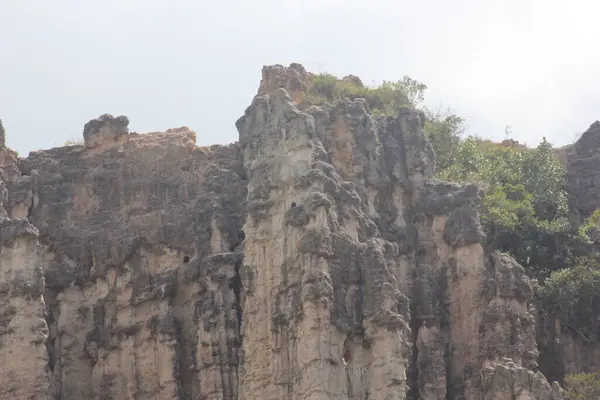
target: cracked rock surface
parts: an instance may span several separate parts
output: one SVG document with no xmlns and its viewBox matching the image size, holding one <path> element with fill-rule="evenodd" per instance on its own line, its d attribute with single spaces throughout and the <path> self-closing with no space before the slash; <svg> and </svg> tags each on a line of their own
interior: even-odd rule
<svg viewBox="0 0 600 400">
<path fill-rule="evenodd" d="M 562 392 L 537 371 L 537 352 L 531 285 L 521 266 L 505 254 L 484 252 L 484 235 L 477 210 L 483 193 L 476 187 L 451 184 L 434 179 L 435 155 L 423 132 L 424 113 L 400 108 L 395 116 L 373 117 L 365 99 L 347 100 L 322 106 L 299 107 L 300 95 L 310 84 L 311 75 L 299 64 L 265 66 L 257 95 L 237 123 L 240 142 L 226 146 L 196 147 L 195 133 L 185 127 L 141 135 L 129 132 L 127 117 L 105 114 L 84 125 L 85 144 L 34 152 L 22 160 L 3 146 L 0 150 L 1 185 L 0 234 L 0 360 L 5 367 L 0 375 L 0 399 L 320 399 L 389 400 L 393 399 L 560 400 Z"/>
</svg>

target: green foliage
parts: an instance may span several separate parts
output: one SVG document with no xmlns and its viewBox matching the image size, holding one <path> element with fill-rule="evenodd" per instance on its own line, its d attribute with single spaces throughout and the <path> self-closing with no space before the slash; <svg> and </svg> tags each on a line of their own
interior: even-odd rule
<svg viewBox="0 0 600 400">
<path fill-rule="evenodd" d="M 575 259 L 582 264 L 556 271 L 537 288 L 538 303 L 543 313 L 552 318 L 558 318 L 563 325 L 589 342 L 594 342 L 600 339 L 600 299 L 600 268 L 596 260 L 582 259 Z"/>
<path fill-rule="evenodd" d="M 464 119 L 452 113 L 448 110 L 441 110 L 433 111 L 426 109 L 424 111 L 427 118 L 424 127 L 425 133 L 432 145 L 436 155 L 437 171 L 445 171 L 452 165 L 456 158 L 462 134 L 464 131 Z"/>
<path fill-rule="evenodd" d="M 314 76 L 305 98 L 310 104 L 321 105 L 325 103 L 330 103 L 347 98 L 351 99 L 364 98 L 369 105 L 371 112 L 375 115 L 393 115 L 398 107 L 416 108 L 424 99 L 424 94 L 427 88 L 425 84 L 407 76 L 396 82 L 384 81 L 378 86 L 364 86 L 354 81 L 341 79 L 331 74 L 323 73 Z M 444 170 L 450 167 L 456 158 L 455 152 L 458 148 L 464 128 L 464 120 L 448 110 L 438 110 L 434 111 L 424 108 L 426 117 L 425 126 L 425 133 L 429 139 L 436 153 L 437 165 L 438 170 Z"/>
<path fill-rule="evenodd" d="M 579 229 L 579 233 L 581 240 L 590 245 L 596 243 L 600 242 L 600 210 L 596 210 L 594 213 L 583 222 Z"/>
<path fill-rule="evenodd" d="M 425 110 L 425 132 L 436 153 L 437 173 L 440 179 L 464 183 L 475 183 L 487 191 L 480 209 L 482 224 L 488 238 L 487 249 L 507 252 L 526 268 L 530 276 L 537 277 L 536 292 L 540 309 L 550 320 L 558 319 L 569 329 L 590 341 L 599 339 L 600 321 L 600 260 L 599 252 L 593 250 L 593 246 L 600 246 L 600 209 L 581 224 L 570 220 L 567 200 L 565 168 L 555 156 L 551 144 L 545 139 L 533 150 L 510 140 L 511 128 L 505 127 L 506 141 L 500 145 L 474 137 L 461 138 L 464 131 L 464 120 L 448 110 Z M 329 74 L 315 75 L 306 98 L 315 105 L 345 99 L 365 98 L 373 114 L 392 115 L 398 107 L 415 107 L 423 101 L 426 85 L 406 76 L 398 82 L 384 82 L 378 86 L 368 87 L 351 80 L 343 80 Z M 577 396 L 589 390 L 597 376 L 571 376 L 567 380 Z M 580 400 L 589 397 L 572 397 Z"/>
<path fill-rule="evenodd" d="M 595 400 L 600 399 L 600 371 L 593 373 L 568 374 L 565 379 L 566 392 L 568 400 Z"/>
<path fill-rule="evenodd" d="M 596 241 L 600 244 L 600 210 L 594 218 L 579 226 L 569 220 L 567 197 L 565 186 L 567 172 L 553 153 L 551 144 L 544 138 L 536 149 L 528 149 L 509 139 L 512 130 L 506 126 L 507 145 L 497 144 L 472 137 L 461 139 L 464 129 L 464 120 L 449 110 L 424 110 L 426 116 L 425 132 L 436 153 L 438 177 L 444 180 L 475 183 L 487 191 L 480 211 L 483 225 L 488 237 L 487 247 L 491 250 L 497 249 L 510 253 L 525 267 L 531 275 L 543 279 L 548 277 L 552 271 L 558 270 L 574 265 L 575 258 L 590 255 L 580 250 Z M 407 76 L 396 82 L 384 81 L 380 86 L 364 86 L 357 81 L 340 79 L 330 74 L 321 74 L 313 76 L 311 86 L 307 89 L 306 99 L 314 105 L 345 99 L 365 98 L 373 114 L 391 115 L 399 107 L 415 107 L 423 101 L 427 86 Z"/>
<path fill-rule="evenodd" d="M 353 81 L 340 79 L 331 74 L 323 73 L 314 76 L 306 98 L 312 104 L 320 105 L 329 102 L 329 103 L 346 98 L 354 99 L 359 98 L 364 98 L 368 103 L 371 110 L 374 114 L 380 114 L 389 115 L 393 114 L 398 107 L 414 107 L 424 99 L 424 93 L 427 87 L 423 84 L 407 76 L 405 76 L 402 80 L 395 82 L 384 81 L 381 85 L 372 87 L 361 85 Z"/>
<path fill-rule="evenodd" d="M 568 211 L 567 198 L 565 187 L 566 177 L 566 170 L 553 153 L 551 144 L 544 138 L 535 151 L 527 152 L 523 165 L 523 181 L 528 191 L 532 193 L 534 197 L 534 207 L 538 218 L 545 220 L 551 220 L 566 216 Z"/>
<path fill-rule="evenodd" d="M 499 249 L 513 255 L 531 274 L 542 278 L 548 275 L 550 271 L 568 266 L 568 260 L 573 257 L 573 250 L 585 239 L 577 229 L 573 227 L 568 218 L 568 206 L 565 186 L 566 171 L 552 152 L 552 146 L 545 140 L 535 149 L 530 149 L 495 144 L 470 137 L 458 143 L 453 150 L 454 157 L 446 168 L 439 171 L 439 177 L 446 180 L 478 184 L 487 191 L 481 210 L 482 222 L 489 241 L 487 246 L 491 249 Z"/>
</svg>

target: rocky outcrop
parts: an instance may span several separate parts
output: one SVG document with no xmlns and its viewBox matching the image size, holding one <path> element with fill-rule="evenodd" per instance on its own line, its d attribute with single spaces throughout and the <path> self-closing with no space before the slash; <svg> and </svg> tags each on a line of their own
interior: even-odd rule
<svg viewBox="0 0 600 400">
<path fill-rule="evenodd" d="M 1 118 L 0 120 L 0 147 L 6 147 L 5 137 L 6 133 Z"/>
<path fill-rule="evenodd" d="M 126 116 L 120 116 L 116 118 L 109 114 L 104 114 L 98 118 L 90 121 L 84 126 L 83 135 L 86 148 L 90 149 L 100 146 L 105 143 L 109 144 L 127 136 L 129 133 L 128 127 L 129 121 Z"/>
<path fill-rule="evenodd" d="M 565 148 L 566 156 L 566 163 L 568 175 L 567 181 L 569 197 L 571 208 L 584 216 L 588 216 L 600 206 L 600 175 L 598 171 L 600 167 L 600 121 L 596 121 L 582 135 L 574 145 Z"/>
<path fill-rule="evenodd" d="M 0 120 L 0 346 L 0 399 L 50 399 L 50 390 L 51 380 L 47 368 L 49 356 L 46 346 L 48 328 L 45 320 L 46 306 L 43 295 L 45 285 L 43 270 L 43 252 L 38 240 L 38 230 L 26 219 L 11 219 L 5 208 L 8 198 L 5 180 L 12 179 L 20 182 L 16 153 L 5 147 L 5 133 Z"/>
<path fill-rule="evenodd" d="M 402 292 L 394 271 L 400 269 L 398 246 L 382 238 L 375 223 L 366 215 L 367 209 L 362 207 L 359 192 L 371 190 L 376 202 L 377 188 L 387 176 L 388 168 L 406 160 L 387 160 L 377 151 L 372 151 L 373 161 L 387 170 L 378 173 L 356 142 L 354 130 L 344 125 L 349 117 L 366 123 L 365 139 L 376 144 L 375 127 L 367 114 L 364 101 L 348 102 L 328 111 L 315 108 L 303 113 L 296 108 L 285 90 L 279 89 L 270 94 L 256 97 L 244 117 L 237 122 L 248 176 L 248 216 L 245 227 L 243 284 L 246 289 L 243 324 L 245 363 L 239 387 L 244 398 L 313 398 L 400 399 L 405 397 L 408 356 L 409 307 L 407 295 Z M 338 142 L 332 145 L 325 140 L 331 121 L 340 121 Z M 362 178 L 364 169 L 371 169 L 370 177 Z M 319 121 L 309 113 L 315 113 Z"/>
<path fill-rule="evenodd" d="M 46 307 L 42 296 L 44 289 L 44 280 L 42 266 L 42 249 L 37 240 L 38 230 L 25 220 L 16 220 L 4 219 L 0 224 L 0 356 L 2 366 L 0 377 L 0 399 L 50 399 L 50 378 L 47 367 L 49 356 L 46 347 L 46 340 L 48 336 L 48 328 L 44 318 Z"/>
<path fill-rule="evenodd" d="M 130 134 L 120 139 L 116 133 L 125 131 L 126 119 L 104 116 L 85 125 L 86 146 L 73 146 L 32 153 L 19 165 L 25 176 L 9 189 L 11 212 L 25 202 L 29 204 L 27 217 L 39 228 L 45 254 L 46 297 L 50 330 L 49 345 L 55 357 L 50 366 L 54 384 L 54 395 L 63 399 L 138 398 L 234 398 L 239 344 L 239 298 L 233 284 L 241 258 L 239 250 L 246 186 L 238 146 L 201 148 L 195 146 L 195 134 L 186 128 L 144 135 Z"/>
<path fill-rule="evenodd" d="M 298 100 L 301 95 L 306 92 L 311 82 L 310 75 L 301 64 L 293 63 L 287 68 L 280 65 L 264 66 L 262 70 L 262 78 L 259 86 L 258 95 L 263 95 L 274 91 L 280 88 L 284 88 L 294 101 Z"/>
<path fill-rule="evenodd" d="M 2 175 L 7 185 L 6 210 L 13 224 L 39 230 L 39 240 L 30 235 L 27 253 L 36 263 L 8 251 L 10 263 L 0 271 L 21 268 L 42 295 L 25 304 L 16 288 L 4 297 L 13 315 L 45 309 L 47 332 L 35 338 L 46 346 L 26 348 L 38 362 L 16 370 L 26 380 L 10 379 L 23 396 L 51 396 L 64 399 L 518 399 L 560 400 L 561 394 L 538 371 L 531 286 L 521 267 L 507 255 L 486 253 L 482 244 L 485 239 L 477 211 L 483 193 L 476 187 L 455 185 L 434 180 L 435 155 L 423 132 L 424 116 L 419 110 L 399 109 L 395 116 L 373 117 L 364 98 L 300 110 L 295 103 L 310 84 L 311 75 L 300 65 L 264 67 L 259 92 L 237 123 L 241 141 L 230 146 L 195 147 L 195 134 L 186 127 L 142 135 L 128 132 L 128 118 L 104 115 L 84 127 L 85 144 L 35 152 L 18 162 L 17 176 Z M 25 332 L 29 327 L 23 318 L 15 320 Z M 0 319 L 0 344 L 5 324 Z M 0 346 L 0 361 L 8 359 Z"/>
</svg>

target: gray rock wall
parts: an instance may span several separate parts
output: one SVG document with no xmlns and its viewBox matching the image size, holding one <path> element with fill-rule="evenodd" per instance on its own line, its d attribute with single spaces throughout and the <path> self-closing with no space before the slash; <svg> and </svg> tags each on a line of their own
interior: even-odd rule
<svg viewBox="0 0 600 400">
<path fill-rule="evenodd" d="M 14 366 L 13 392 L 0 394 L 1 400 L 19 393 L 30 398 L 117 399 L 560 399 L 560 390 L 538 373 L 531 286 L 521 267 L 507 255 L 486 253 L 481 245 L 485 239 L 476 209 L 483 195 L 478 188 L 435 181 L 435 155 L 423 132 L 424 114 L 401 108 L 395 116 L 374 118 L 365 99 L 347 100 L 321 107 L 309 106 L 302 97 L 311 78 L 301 65 L 265 67 L 258 94 L 237 123 L 241 141 L 230 146 L 195 147 L 195 134 L 186 128 L 142 135 L 129 132 L 127 118 L 104 115 L 85 124 L 85 144 L 35 152 L 20 160 L 6 151 L 4 169 L 6 228 L 2 228 L 2 252 L 9 260 L 0 262 L 9 290 L 0 300 L 0 360 L 6 365 L 11 349 L 23 349 L 36 361 Z M 8 325 L 30 332 L 22 314 L 31 312 L 42 330 L 34 337 L 2 335 Z M 11 250 L 19 241 L 4 240 L 20 233 L 31 230 L 25 258 Z M 36 295 L 17 289 L 25 284 Z"/>
</svg>

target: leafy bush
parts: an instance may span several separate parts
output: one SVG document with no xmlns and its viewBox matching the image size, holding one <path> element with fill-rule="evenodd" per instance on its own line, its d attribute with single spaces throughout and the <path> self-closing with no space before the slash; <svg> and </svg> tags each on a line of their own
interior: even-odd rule
<svg viewBox="0 0 600 400">
<path fill-rule="evenodd" d="M 542 312 L 552 319 L 557 317 L 564 326 L 588 342 L 595 342 L 600 339 L 600 297 L 600 268 L 596 260 L 578 260 L 582 265 L 576 266 L 553 272 L 547 280 L 537 288 L 538 303 Z"/>
<path fill-rule="evenodd" d="M 551 271 L 569 266 L 567 261 L 574 256 L 574 250 L 582 240 L 582 235 L 568 218 L 568 205 L 565 185 L 566 179 L 566 171 L 552 152 L 552 146 L 544 139 L 537 148 L 531 149 L 515 146 L 496 144 L 471 137 L 459 142 L 454 151 L 454 158 L 447 167 L 439 172 L 439 178 L 452 181 L 476 183 L 487 191 L 481 210 L 482 222 L 488 238 L 488 246 L 491 250 L 498 249 L 509 253 L 528 269 L 531 274 L 542 278 L 548 276 Z"/>
<path fill-rule="evenodd" d="M 398 107 L 416 108 L 424 99 L 424 94 L 428 86 L 407 76 L 396 82 L 384 81 L 380 86 L 365 86 L 351 79 L 346 80 L 327 73 L 313 75 L 311 84 L 304 99 L 310 104 L 319 105 L 330 103 L 347 98 L 353 99 L 364 98 L 369 105 L 371 112 L 375 115 L 392 115 Z M 464 120 L 447 109 L 432 110 L 423 108 L 426 116 L 425 127 L 425 133 L 429 139 L 436 153 L 437 167 L 440 171 L 449 168 L 454 161 L 464 128 Z"/>
<path fill-rule="evenodd" d="M 600 372 L 593 373 L 584 373 L 567 375 L 565 379 L 566 390 L 567 398 L 570 400 L 595 400 L 600 399 Z"/>
<path fill-rule="evenodd" d="M 315 75 L 309 88 L 306 99 L 312 104 L 319 105 L 332 102 L 346 98 L 354 99 L 359 98 L 364 98 L 368 103 L 372 113 L 389 115 L 394 113 L 397 107 L 415 107 L 424 97 L 425 85 L 406 76 L 402 80 L 395 82 L 384 81 L 381 85 L 372 87 L 362 85 L 350 80 L 340 79 L 330 74 L 325 73 Z"/>
<path fill-rule="evenodd" d="M 441 110 L 433 111 L 424 109 L 427 118 L 425 122 L 425 133 L 433 146 L 436 156 L 436 166 L 438 171 L 444 171 L 451 167 L 456 159 L 459 146 L 464 129 L 464 119 L 454 114 L 449 110 Z"/>
</svg>

